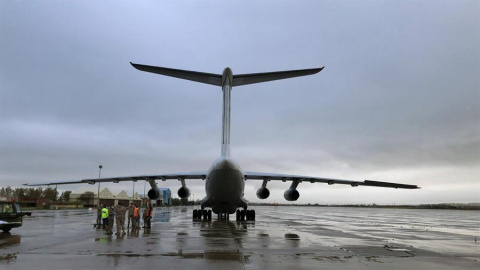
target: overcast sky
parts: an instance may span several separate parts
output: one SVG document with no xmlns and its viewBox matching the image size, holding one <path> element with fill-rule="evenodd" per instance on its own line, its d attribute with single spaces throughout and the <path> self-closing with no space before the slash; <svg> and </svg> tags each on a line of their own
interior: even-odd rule
<svg viewBox="0 0 480 270">
<path fill-rule="evenodd" d="M 107 177 L 206 170 L 220 154 L 222 88 L 138 71 L 129 62 L 220 74 L 227 65 L 237 74 L 326 67 L 317 75 L 233 88 L 232 95 L 232 154 L 244 170 L 305 175 L 355 180 L 367 179 L 420 185 L 420 191 L 303 183 L 299 185 L 300 203 L 340 204 L 345 203 L 425 203 L 480 202 L 480 1 L 279 1 L 0 1 L 0 185 L 17 187 L 24 183 L 70 180 L 98 177 L 98 164 L 103 165 L 102 176 Z M 283 193 L 290 183 L 270 183 L 271 195 L 265 202 L 284 202 Z M 205 196 L 204 182 L 190 179 L 187 183 L 196 200 Z M 246 183 L 245 196 L 249 201 L 259 201 L 254 194 L 262 182 L 251 180 Z M 59 186 L 59 190 L 96 191 L 96 185 Z M 131 194 L 133 184 L 102 184 L 117 193 L 123 189 Z M 178 181 L 160 182 L 175 193 L 180 185 Z M 137 182 L 135 189 L 143 193 L 144 182 Z"/>
</svg>

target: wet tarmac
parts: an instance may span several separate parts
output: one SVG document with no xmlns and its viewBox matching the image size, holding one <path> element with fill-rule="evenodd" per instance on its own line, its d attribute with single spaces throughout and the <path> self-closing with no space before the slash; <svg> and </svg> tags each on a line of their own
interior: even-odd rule
<svg viewBox="0 0 480 270">
<path fill-rule="evenodd" d="M 426 210 L 347 208 L 295 207 L 254 207 L 257 213 L 257 221 L 191 221 L 192 208 L 177 207 L 165 208 L 156 208 L 152 228 L 118 235 L 108 235 L 102 230 L 92 228 L 96 213 L 83 210 L 34 211 L 31 217 L 24 218 L 24 226 L 0 235 L 0 269 L 7 269 L 192 269 L 406 269 L 480 269 L 480 211 Z"/>
</svg>

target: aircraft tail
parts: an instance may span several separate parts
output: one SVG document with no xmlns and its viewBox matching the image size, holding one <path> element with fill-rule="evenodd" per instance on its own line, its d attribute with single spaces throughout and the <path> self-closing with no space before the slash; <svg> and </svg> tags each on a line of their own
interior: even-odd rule
<svg viewBox="0 0 480 270">
<path fill-rule="evenodd" d="M 208 84 L 218 86 L 222 86 L 222 75 L 218 74 L 207 73 L 175 69 L 153 66 L 144 65 L 132 63 L 130 62 L 133 67 L 139 70 L 163 75 L 188 80 Z M 233 75 L 231 87 L 271 81 L 284 79 L 315 74 L 321 71 L 324 67 L 319 68 L 273 72 L 244 74 Z"/>
<path fill-rule="evenodd" d="M 225 68 L 223 75 L 175 69 L 160 67 L 137 64 L 130 62 L 133 67 L 141 71 L 149 72 L 177 78 L 213 85 L 222 87 L 223 93 L 223 113 L 222 136 L 222 148 L 221 152 L 222 156 L 230 156 L 230 117 L 231 95 L 232 87 L 271 81 L 297 77 L 315 74 L 321 71 L 325 67 L 310 69 L 296 70 L 260 73 L 233 75 L 230 68 Z"/>
</svg>

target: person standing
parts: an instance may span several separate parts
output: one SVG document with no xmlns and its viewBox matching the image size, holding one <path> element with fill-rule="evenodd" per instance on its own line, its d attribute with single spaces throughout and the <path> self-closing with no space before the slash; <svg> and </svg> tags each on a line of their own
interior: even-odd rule
<svg viewBox="0 0 480 270">
<path fill-rule="evenodd" d="M 107 234 L 113 234 L 113 229 L 115 214 L 114 210 L 114 206 L 112 203 L 110 207 L 108 210 L 108 225 Z"/>
<path fill-rule="evenodd" d="M 153 217 L 153 209 L 151 205 L 149 204 L 146 209 L 146 222 L 145 227 L 147 228 L 151 228 L 151 221 Z"/>
<path fill-rule="evenodd" d="M 117 228 L 117 234 L 120 234 L 121 230 L 124 234 L 125 232 L 124 227 L 125 217 L 126 207 L 123 206 L 123 203 L 120 203 L 116 206 L 115 211 L 116 220 Z"/>
<path fill-rule="evenodd" d="M 134 218 L 133 220 L 134 212 L 134 206 L 132 202 L 130 202 L 130 204 L 128 208 L 128 215 L 127 228 L 131 227 L 130 226 L 130 222 L 132 225 L 132 229 L 134 225 Z"/>
<path fill-rule="evenodd" d="M 96 227 L 98 228 L 102 223 L 102 212 L 103 206 L 104 205 L 100 204 L 99 205 L 97 208 L 97 212 Z"/>
<path fill-rule="evenodd" d="M 148 207 L 146 207 L 142 213 L 143 224 L 143 228 L 146 228 L 147 222 L 147 213 Z"/>
<path fill-rule="evenodd" d="M 133 221 L 134 219 L 133 223 L 134 225 L 132 227 L 133 229 L 137 229 L 138 231 L 139 227 L 140 211 L 139 207 L 136 204 L 134 205 L 135 209 L 134 207 Z"/>
<path fill-rule="evenodd" d="M 104 230 L 108 228 L 108 219 L 109 213 L 107 212 L 109 212 L 107 207 L 105 206 L 104 205 L 102 209 L 102 213 L 101 216 L 102 214 L 103 228 Z"/>
</svg>

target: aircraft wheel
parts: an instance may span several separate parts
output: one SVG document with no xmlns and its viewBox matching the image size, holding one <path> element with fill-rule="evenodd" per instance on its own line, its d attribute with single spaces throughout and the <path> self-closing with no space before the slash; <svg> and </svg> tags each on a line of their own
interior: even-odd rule
<svg viewBox="0 0 480 270">
<path fill-rule="evenodd" d="M 207 220 L 207 213 L 208 215 L 207 210 L 202 210 L 202 215 L 204 220 Z"/>
<path fill-rule="evenodd" d="M 240 219 L 240 210 L 237 209 L 236 212 L 236 220 L 239 221 Z"/>
<path fill-rule="evenodd" d="M 212 210 L 208 210 L 207 213 L 207 219 L 210 221 L 212 218 Z"/>
<path fill-rule="evenodd" d="M 245 220 L 245 216 L 246 216 L 245 210 L 241 210 L 240 216 L 241 220 Z"/>
<path fill-rule="evenodd" d="M 7 233 L 12 229 L 10 228 L 1 229 L 3 230 L 3 232 Z"/>
<path fill-rule="evenodd" d="M 195 210 L 197 209 L 193 210 L 193 214 L 192 217 L 194 221 L 197 217 L 197 210 Z"/>
<path fill-rule="evenodd" d="M 251 220 L 255 221 L 255 210 L 251 210 L 251 214 L 250 217 L 251 215 Z"/>
</svg>

